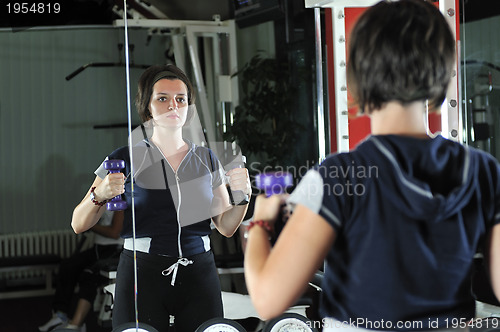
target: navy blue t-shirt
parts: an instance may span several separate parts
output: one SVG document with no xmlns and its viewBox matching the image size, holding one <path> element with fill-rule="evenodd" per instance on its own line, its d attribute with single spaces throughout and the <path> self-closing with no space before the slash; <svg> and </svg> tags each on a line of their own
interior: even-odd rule
<svg viewBox="0 0 500 332">
<path fill-rule="evenodd" d="M 327 256 L 321 304 L 321 315 L 349 323 L 355 322 L 356 327 L 385 330 L 428 329 L 436 322 L 441 327 L 450 327 L 451 318 L 469 319 L 475 316 L 475 302 L 471 292 L 471 277 L 474 257 L 491 227 L 500 221 L 500 170 L 498 162 L 488 154 L 456 143 L 439 136 L 433 139 L 424 139 L 402 136 L 370 136 L 353 151 L 330 156 L 320 165 L 306 174 L 290 198 L 290 202 L 304 205 L 323 217 L 336 231 L 336 239 Z"/>
<path fill-rule="evenodd" d="M 175 173 L 158 148 L 148 141 L 142 141 L 132 148 L 132 164 L 129 148 L 125 146 L 113 151 L 106 159 L 118 159 L 125 160 L 126 168 L 120 171 L 127 176 L 123 198 L 127 201 L 123 229 L 121 235 L 124 239 L 133 237 L 132 204 L 134 208 L 136 238 L 143 239 L 148 239 L 147 248 L 142 250 L 151 253 L 176 257 L 187 257 L 207 251 L 209 247 L 208 236 L 211 232 L 211 218 L 222 211 L 213 211 L 212 204 L 214 197 L 213 190 L 224 183 L 224 175 L 220 162 L 210 149 L 198 146 L 188 142 L 190 148 Z M 108 172 L 101 168 L 95 173 L 103 178 Z M 130 176 L 132 166 L 134 170 L 134 179 L 133 190 Z"/>
</svg>

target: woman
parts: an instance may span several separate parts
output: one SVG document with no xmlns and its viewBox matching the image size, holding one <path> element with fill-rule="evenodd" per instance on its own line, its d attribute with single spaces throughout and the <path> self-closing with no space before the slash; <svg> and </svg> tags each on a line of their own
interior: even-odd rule
<svg viewBox="0 0 500 332">
<path fill-rule="evenodd" d="M 221 164 L 211 150 L 194 144 L 183 137 L 183 128 L 194 116 L 194 92 L 190 81 L 180 69 L 172 65 L 148 67 L 139 80 L 136 107 L 145 125 L 136 130 L 142 139 L 131 148 L 123 147 L 112 152 L 107 158 L 125 160 L 126 167 L 119 173 L 109 173 L 101 166 L 96 172 L 96 177 L 89 191 L 74 211 L 72 225 L 75 232 L 80 233 L 92 226 L 103 211 L 103 202 L 123 193 L 127 202 L 123 231 L 124 249 L 119 261 L 113 316 L 113 327 L 135 321 L 134 290 L 134 271 L 133 248 L 137 253 L 137 274 L 138 281 L 137 302 L 139 322 L 145 323 L 161 331 L 168 329 L 170 315 L 174 316 L 176 331 L 193 331 L 207 319 L 223 316 L 220 286 L 209 239 L 211 221 L 222 235 L 231 236 L 239 226 L 247 210 L 247 204 L 230 206 L 228 193 L 225 183 L 225 176 L 229 177 L 230 189 L 252 195 L 248 172 L 245 168 L 234 169 L 224 174 Z M 132 184 L 130 173 L 134 170 L 134 181 Z M 136 240 L 132 240 L 135 222 Z"/>
<path fill-rule="evenodd" d="M 498 298 L 500 294 L 500 170 L 498 162 L 490 155 L 438 136 L 428 137 L 426 127 L 426 105 L 435 110 L 443 103 L 453 70 L 455 49 L 453 36 L 443 16 L 432 3 L 420 0 L 382 1 L 364 12 L 351 32 L 347 69 L 349 87 L 361 110 L 371 117 L 371 136 L 350 152 L 330 156 L 319 166 L 307 173 L 289 198 L 295 209 L 271 252 L 268 237 L 283 197 L 257 198 L 254 214 L 254 223 L 250 225 L 245 256 L 245 274 L 250 295 L 261 317 L 265 319 L 277 316 L 287 309 L 303 291 L 316 270 L 326 261 L 320 310 L 324 330 L 429 330 L 435 328 L 463 328 L 475 315 L 475 302 L 470 289 L 474 254 L 484 246 L 489 258 L 492 284 Z"/>
</svg>

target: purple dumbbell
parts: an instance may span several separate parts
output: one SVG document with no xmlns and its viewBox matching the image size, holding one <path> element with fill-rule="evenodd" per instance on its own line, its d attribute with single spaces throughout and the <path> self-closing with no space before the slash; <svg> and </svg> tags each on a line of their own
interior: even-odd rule
<svg viewBox="0 0 500 332">
<path fill-rule="evenodd" d="M 104 161 L 103 166 L 103 167 L 111 173 L 116 173 L 120 172 L 121 169 L 125 168 L 125 162 L 122 160 L 115 159 L 112 159 Z M 107 210 L 114 211 L 125 210 L 127 207 L 127 202 L 121 199 L 121 195 L 118 195 L 113 198 L 106 204 Z"/>
<path fill-rule="evenodd" d="M 285 193 L 287 188 L 293 185 L 293 178 L 291 173 L 285 172 L 269 172 L 260 174 L 255 178 L 256 182 L 256 187 L 265 192 L 266 197 L 276 194 L 281 194 Z M 271 240 L 271 244 L 274 245 L 275 241 L 282 230 L 287 220 L 290 213 L 290 209 L 285 204 L 282 208 L 276 221 L 274 225 L 274 236 Z"/>
<path fill-rule="evenodd" d="M 240 190 L 232 191 L 228 183 L 226 186 L 229 194 L 231 205 L 246 205 L 249 203 L 250 199 L 249 195 Z M 225 166 L 226 171 L 236 168 L 244 168 L 246 161 L 246 157 L 240 154 L 234 155 L 231 162 Z"/>
<path fill-rule="evenodd" d="M 256 187 L 264 191 L 267 197 L 268 197 L 274 194 L 280 194 L 285 193 L 287 187 L 292 186 L 293 182 L 293 178 L 291 174 L 287 172 L 270 172 L 257 175 L 255 179 L 256 181 Z"/>
</svg>

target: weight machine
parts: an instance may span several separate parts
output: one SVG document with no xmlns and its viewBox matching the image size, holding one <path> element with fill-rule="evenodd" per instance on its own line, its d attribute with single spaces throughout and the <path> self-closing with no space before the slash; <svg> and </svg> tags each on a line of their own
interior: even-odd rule
<svg viewBox="0 0 500 332">
<path fill-rule="evenodd" d="M 324 129 L 325 116 L 328 112 L 330 133 L 325 133 L 319 130 L 318 139 L 323 149 L 326 145 L 326 137 L 330 137 L 331 151 L 320 151 L 320 159 L 330 152 L 345 152 L 352 148 L 360 141 L 369 134 L 369 121 L 366 116 L 355 118 L 356 109 L 349 108 L 348 90 L 346 76 L 346 48 L 349 30 L 357 17 L 365 8 L 375 4 L 378 0 L 305 0 L 305 7 L 314 9 L 315 13 L 316 39 L 316 59 L 317 69 L 316 73 L 317 85 L 317 116 L 319 120 L 318 127 Z M 429 126 L 432 132 L 440 131 L 442 136 L 457 141 L 463 142 L 463 121 L 461 116 L 459 100 L 459 68 L 457 64 L 451 80 L 446 99 L 442 106 L 440 116 L 429 115 Z M 458 33 L 459 29 L 458 0 L 439 0 L 436 4 L 447 20 L 457 40 L 457 63 L 460 63 L 460 42 Z M 326 60 L 328 77 L 328 97 L 329 111 L 325 112 L 323 99 L 323 82 L 324 82 L 322 65 L 323 61 L 322 56 L 325 52 L 327 56 Z M 325 38 L 323 39 L 321 33 L 321 17 L 320 12 L 321 8 L 325 9 Z M 327 50 L 323 53 L 322 48 L 325 43 Z"/>
</svg>

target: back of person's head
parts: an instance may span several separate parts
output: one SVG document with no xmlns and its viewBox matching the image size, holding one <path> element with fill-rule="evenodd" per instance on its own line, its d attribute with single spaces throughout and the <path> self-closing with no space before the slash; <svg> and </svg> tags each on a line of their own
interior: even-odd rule
<svg viewBox="0 0 500 332">
<path fill-rule="evenodd" d="M 348 85 L 351 93 L 361 110 L 369 113 L 380 108 L 389 101 L 397 101 L 404 105 L 417 101 L 428 100 L 430 109 L 439 107 L 444 101 L 455 61 L 455 42 L 454 37 L 444 17 L 433 3 L 422 0 L 401 0 L 397 1 L 382 1 L 367 9 L 360 17 L 351 31 L 349 43 L 347 71 Z"/>
<path fill-rule="evenodd" d="M 181 69 L 171 64 L 166 65 L 155 65 L 147 68 L 142 74 L 138 82 L 138 90 L 135 101 L 137 111 L 142 121 L 145 122 L 153 118 L 152 117 L 149 107 L 150 102 L 153 91 L 154 84 L 161 79 L 180 80 L 185 84 L 187 89 L 188 105 L 194 104 L 195 98 L 193 87 L 189 79 Z M 193 109 L 190 107 L 188 111 L 187 123 L 193 115 Z"/>
</svg>

